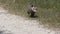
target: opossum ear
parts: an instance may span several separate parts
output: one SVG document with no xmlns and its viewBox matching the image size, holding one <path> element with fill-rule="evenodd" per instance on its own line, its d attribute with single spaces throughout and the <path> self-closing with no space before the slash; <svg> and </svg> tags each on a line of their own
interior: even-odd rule
<svg viewBox="0 0 60 34">
<path fill-rule="evenodd" d="M 33 5 L 30 6 L 33 7 Z"/>
</svg>

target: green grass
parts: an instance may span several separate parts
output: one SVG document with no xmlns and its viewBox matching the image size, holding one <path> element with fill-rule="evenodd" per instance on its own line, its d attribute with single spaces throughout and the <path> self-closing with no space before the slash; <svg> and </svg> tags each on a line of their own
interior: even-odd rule
<svg viewBox="0 0 60 34">
<path fill-rule="evenodd" d="M 9 9 L 9 13 L 19 15 L 28 17 L 27 16 L 27 12 L 26 14 L 27 11 L 29 2 L 31 2 L 37 6 L 38 7 L 37 14 L 39 18 L 39 22 L 40 21 L 44 24 L 48 24 L 49 26 L 56 27 L 60 27 L 60 0 L 14 0 L 16 1 L 12 0 L 0 0 L 0 2 L 3 6 L 4 7 Z"/>
</svg>

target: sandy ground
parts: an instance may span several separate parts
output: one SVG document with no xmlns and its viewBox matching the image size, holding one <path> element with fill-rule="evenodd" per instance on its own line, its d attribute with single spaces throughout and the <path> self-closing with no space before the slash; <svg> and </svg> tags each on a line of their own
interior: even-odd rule
<svg viewBox="0 0 60 34">
<path fill-rule="evenodd" d="M 3 31 L 2 34 L 59 34 L 59 33 L 57 33 L 54 31 L 53 30 L 50 30 L 46 28 L 43 28 L 43 25 L 39 25 L 39 22 L 35 20 L 29 20 L 29 19 L 25 19 L 25 18 L 17 15 L 10 14 L 8 13 L 8 10 L 5 10 L 5 9 L 0 7 L 0 31 Z M 1 32 L 0 33 L 1 33 Z"/>
</svg>

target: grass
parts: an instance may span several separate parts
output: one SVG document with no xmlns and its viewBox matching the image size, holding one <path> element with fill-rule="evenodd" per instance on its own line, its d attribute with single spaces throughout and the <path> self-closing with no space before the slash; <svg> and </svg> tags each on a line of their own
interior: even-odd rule
<svg viewBox="0 0 60 34">
<path fill-rule="evenodd" d="M 27 16 L 27 12 L 26 14 L 29 2 L 31 2 L 37 6 L 38 8 L 37 7 L 38 11 L 37 9 L 37 14 L 39 18 L 38 18 L 40 22 L 41 20 L 42 24 L 49 24 L 47 25 L 57 28 L 55 27 L 60 28 L 60 0 L 0 0 L 0 2 L 3 6 L 3 7 L 7 8 L 6 7 L 9 9 L 9 13 L 19 15 L 28 17 Z"/>
<path fill-rule="evenodd" d="M 60 29 L 60 17 L 59 13 L 60 15 L 60 10 L 52 9 L 42 9 L 41 7 L 41 10 L 39 10 L 38 14 L 40 17 L 39 21 L 42 21 L 43 24 L 48 24 L 50 26 L 58 28 L 59 27 Z M 39 14 L 39 12 L 40 12 L 40 13 Z"/>
</svg>

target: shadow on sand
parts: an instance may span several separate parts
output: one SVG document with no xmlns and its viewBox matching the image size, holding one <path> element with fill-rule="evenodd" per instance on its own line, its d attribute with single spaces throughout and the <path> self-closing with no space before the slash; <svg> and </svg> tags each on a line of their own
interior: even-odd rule
<svg viewBox="0 0 60 34">
<path fill-rule="evenodd" d="M 0 34 L 3 34 L 3 31 L 0 31 Z"/>
<path fill-rule="evenodd" d="M 12 34 L 12 33 L 4 31 L 0 31 L 0 34 Z"/>
<path fill-rule="evenodd" d="M 38 18 L 38 16 L 36 15 L 34 16 L 29 16 L 32 18 Z"/>
</svg>

